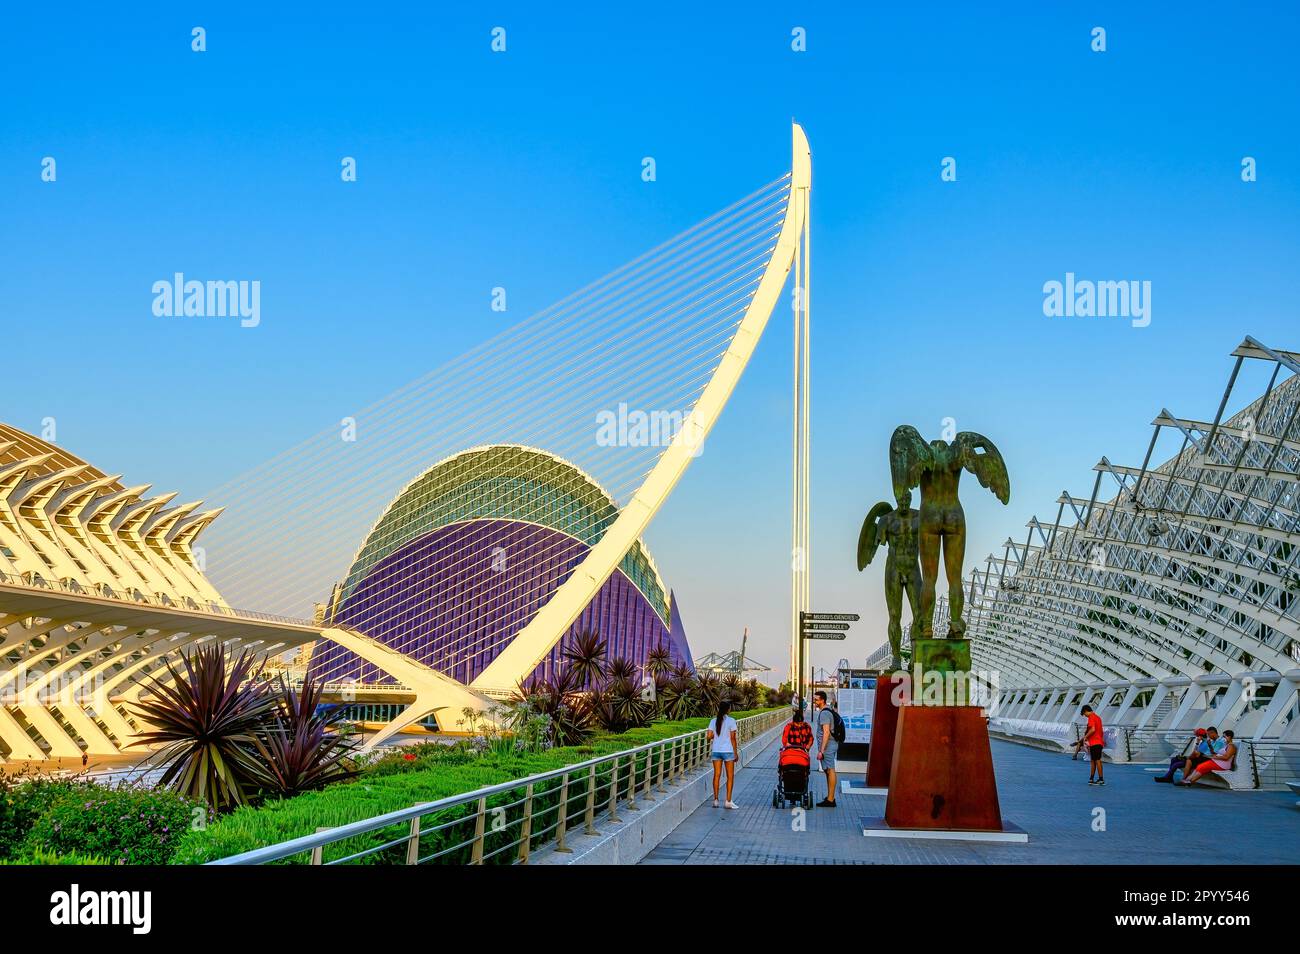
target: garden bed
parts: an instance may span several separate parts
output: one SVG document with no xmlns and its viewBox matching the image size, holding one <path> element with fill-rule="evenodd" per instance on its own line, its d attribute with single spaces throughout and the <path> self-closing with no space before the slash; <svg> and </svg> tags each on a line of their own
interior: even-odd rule
<svg viewBox="0 0 1300 954">
<path fill-rule="evenodd" d="M 200 830 L 190 832 L 182 838 L 171 863 L 199 864 L 314 833 L 320 828 L 330 828 L 524 777 L 545 772 L 704 728 L 711 719 L 700 717 L 676 721 L 661 721 L 617 734 L 597 734 L 584 744 L 534 752 L 470 754 L 464 746 L 420 745 L 420 753 L 405 751 L 390 753 L 355 781 L 337 784 L 323 790 L 238 809 Z M 325 862 L 398 837 L 402 833 L 396 827 L 331 846 L 324 858 Z M 465 809 L 453 809 L 429 820 L 433 824 L 458 817 Z M 399 860 L 381 853 L 370 859 L 376 863 Z M 554 798 L 553 792 L 538 791 L 536 799 Z M 295 863 L 308 863 L 306 854 L 290 859 Z M 734 713 L 739 719 L 765 710 Z M 446 859 L 453 863 L 462 859 L 453 854 Z"/>
</svg>

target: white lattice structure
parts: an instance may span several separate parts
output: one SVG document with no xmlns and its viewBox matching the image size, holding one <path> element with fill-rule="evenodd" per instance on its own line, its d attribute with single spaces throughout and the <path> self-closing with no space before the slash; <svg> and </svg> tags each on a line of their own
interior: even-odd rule
<svg viewBox="0 0 1300 954">
<path fill-rule="evenodd" d="M 0 423 L 0 760 L 44 760 L 49 758 L 120 754 L 138 729 L 125 704 L 137 696 L 146 677 L 159 672 L 164 657 L 196 642 L 213 639 L 259 648 L 263 654 L 282 650 L 316 636 L 309 628 L 297 627 L 268 641 L 264 625 L 235 625 L 232 612 L 205 577 L 193 549 L 194 540 L 221 510 L 203 509 L 200 502 L 174 504 L 175 494 L 148 495 L 149 485 L 130 486 L 35 436 Z"/>
<path fill-rule="evenodd" d="M 1090 498 L 1061 494 L 1055 521 L 1030 520 L 1024 542 L 1006 541 L 1003 554 L 971 572 L 968 611 L 975 667 L 999 674 L 1000 690 L 993 726 L 1011 734 L 1064 741 L 1062 730 L 1087 703 L 1131 741 L 1126 752 L 1117 742 L 1115 756 L 1137 758 L 1136 747 L 1156 756 L 1185 739 L 1188 729 L 1213 723 L 1255 740 L 1300 741 L 1297 701 L 1300 684 L 1300 426 L 1300 355 L 1273 350 L 1248 337 L 1233 353 L 1237 361 L 1212 422 L 1159 412 L 1145 461 L 1134 467 L 1101 459 Z M 1223 415 L 1242 365 L 1250 359 L 1273 364 L 1264 394 L 1230 418 Z M 1174 456 L 1155 467 L 1151 461 L 1161 436 L 1171 436 L 1181 445 Z M 1105 485 L 1114 482 L 1114 496 L 1105 500 Z"/>
</svg>

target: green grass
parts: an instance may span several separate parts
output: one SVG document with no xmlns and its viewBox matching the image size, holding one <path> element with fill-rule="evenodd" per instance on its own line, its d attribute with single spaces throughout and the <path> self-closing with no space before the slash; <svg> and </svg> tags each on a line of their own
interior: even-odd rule
<svg viewBox="0 0 1300 954">
<path fill-rule="evenodd" d="M 488 753 L 463 764 L 451 764 L 384 775 L 370 775 L 318 791 L 236 810 L 203 829 L 185 834 L 171 860 L 175 864 L 199 864 L 314 833 L 318 828 L 335 827 L 415 805 L 448 797 L 622 751 L 703 728 L 710 720 L 704 717 L 660 723 L 614 735 L 599 734 L 583 745 L 552 749 L 544 752 L 503 755 Z M 484 852 L 489 854 L 517 837 L 521 807 L 508 805 L 524 796 L 520 788 L 488 800 L 496 830 L 488 831 Z M 404 835 L 406 825 L 398 825 L 327 847 L 324 857 L 326 862 Z M 534 791 L 534 812 L 544 811 L 534 827 L 541 828 L 556 821 L 559 781 Z M 445 833 L 421 835 L 421 857 L 468 838 L 472 825 L 463 822 Z M 426 831 L 442 822 L 467 816 L 473 809 L 460 807 L 424 817 L 421 828 Z M 367 859 L 372 863 L 397 862 L 405 856 L 403 845 Z M 457 848 L 442 860 L 453 864 L 468 859 L 468 849 Z M 608 770 L 597 780 L 598 804 L 606 804 L 609 790 L 598 791 L 608 780 Z M 490 863 L 506 863 L 514 858 L 512 849 L 486 859 Z M 585 782 L 576 780 L 570 784 L 570 798 L 585 794 Z M 308 863 L 306 853 L 287 860 L 291 863 Z M 768 710 L 734 713 L 737 719 Z M 533 832 L 536 845 L 550 839 Z M 574 800 L 569 812 L 577 811 L 584 802 Z M 644 772 L 644 758 L 640 758 L 637 770 Z"/>
</svg>

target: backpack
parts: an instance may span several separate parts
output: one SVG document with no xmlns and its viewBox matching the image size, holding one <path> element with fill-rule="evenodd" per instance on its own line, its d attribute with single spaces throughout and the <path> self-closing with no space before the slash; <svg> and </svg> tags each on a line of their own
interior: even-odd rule
<svg viewBox="0 0 1300 954">
<path fill-rule="evenodd" d="M 846 728 L 843 720 L 835 709 L 828 706 L 825 709 L 831 713 L 833 720 L 831 735 L 832 739 L 837 743 L 843 743 L 846 738 Z"/>
</svg>

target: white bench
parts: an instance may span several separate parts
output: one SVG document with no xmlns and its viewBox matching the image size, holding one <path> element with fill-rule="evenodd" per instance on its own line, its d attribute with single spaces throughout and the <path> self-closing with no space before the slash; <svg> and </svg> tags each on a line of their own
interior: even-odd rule
<svg viewBox="0 0 1300 954">
<path fill-rule="evenodd" d="M 1236 761 L 1236 768 L 1228 771 L 1217 771 L 1203 775 L 1194 783 L 1210 787 L 1225 788 L 1231 790 L 1252 790 L 1256 789 L 1254 773 L 1251 768 L 1248 754 L 1239 752 Z"/>
<path fill-rule="evenodd" d="M 1071 721 L 1066 723 L 995 717 L 990 720 L 989 726 L 990 730 L 1010 737 L 1028 738 L 1058 744 L 1062 751 L 1073 751 L 1076 743 L 1075 725 Z M 1116 728 L 1106 727 L 1104 731 L 1104 741 L 1103 750 L 1113 754 L 1119 742 Z"/>
</svg>

